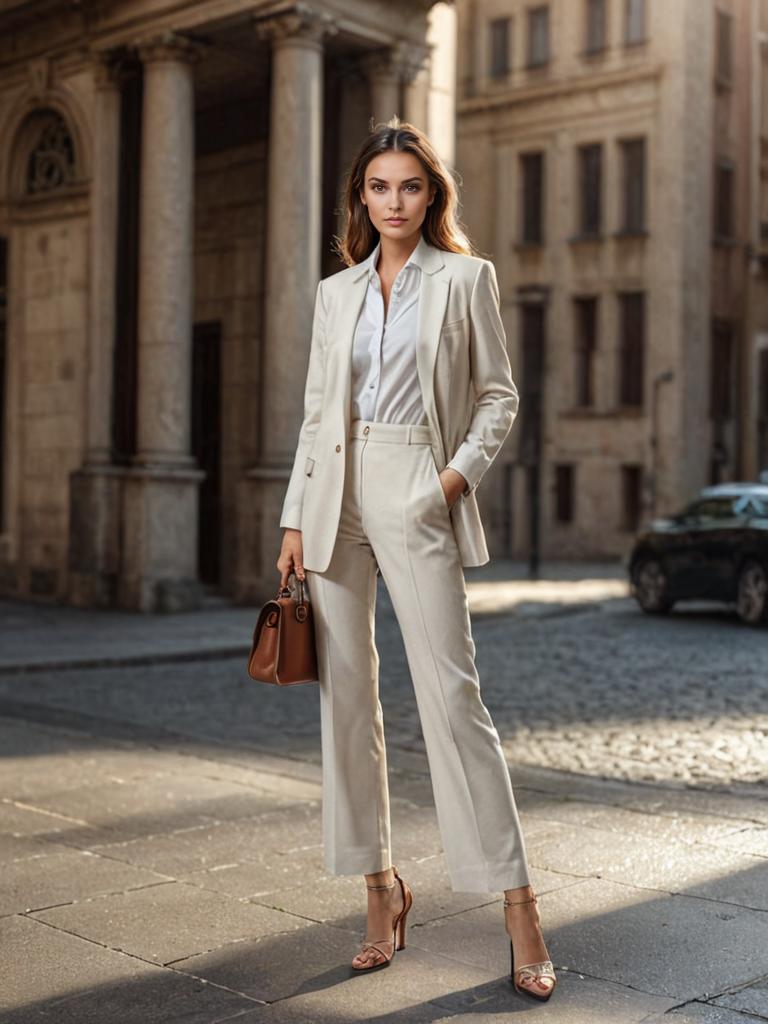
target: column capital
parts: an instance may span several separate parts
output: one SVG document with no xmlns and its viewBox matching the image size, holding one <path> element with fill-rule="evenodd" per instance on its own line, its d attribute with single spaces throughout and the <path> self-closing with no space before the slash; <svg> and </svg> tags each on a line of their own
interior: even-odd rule
<svg viewBox="0 0 768 1024">
<path fill-rule="evenodd" d="M 91 48 L 90 52 L 91 64 L 95 85 L 98 90 L 113 89 L 117 87 L 126 72 L 126 64 L 130 58 L 123 48 L 107 49 L 109 50 Z"/>
<path fill-rule="evenodd" d="M 393 58 L 398 66 L 401 78 L 406 84 L 410 84 L 430 62 L 434 45 L 426 43 L 422 44 L 401 42 L 397 44 L 393 49 L 394 54 Z"/>
<path fill-rule="evenodd" d="M 162 62 L 164 61 L 193 63 L 201 59 L 205 52 L 203 45 L 173 31 L 165 31 L 156 35 L 139 40 L 134 43 L 134 48 L 140 60 L 144 63 Z"/>
<path fill-rule="evenodd" d="M 254 27 L 258 40 L 275 43 L 291 39 L 296 39 L 320 45 L 326 36 L 333 36 L 339 31 L 335 19 L 327 12 L 318 10 L 303 0 L 299 0 L 288 9 L 267 14 L 254 14 L 253 19 Z"/>
<path fill-rule="evenodd" d="M 432 45 L 400 41 L 389 47 L 363 54 L 357 59 L 360 70 L 370 79 L 384 79 L 409 83 L 415 78 L 431 56 Z"/>
</svg>

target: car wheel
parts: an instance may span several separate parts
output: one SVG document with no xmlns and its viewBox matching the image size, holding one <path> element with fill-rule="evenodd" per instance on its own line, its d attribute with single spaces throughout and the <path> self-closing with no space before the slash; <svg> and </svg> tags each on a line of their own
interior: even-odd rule
<svg viewBox="0 0 768 1024">
<path fill-rule="evenodd" d="M 652 614 L 662 614 L 670 611 L 674 602 L 668 597 L 668 580 L 661 563 L 656 559 L 641 559 L 633 569 L 632 578 L 635 599 L 644 612 Z"/>
<path fill-rule="evenodd" d="M 737 582 L 736 610 L 742 621 L 750 625 L 757 625 L 765 621 L 768 616 L 768 574 L 763 566 L 755 560 L 748 560 L 740 569 Z"/>
</svg>

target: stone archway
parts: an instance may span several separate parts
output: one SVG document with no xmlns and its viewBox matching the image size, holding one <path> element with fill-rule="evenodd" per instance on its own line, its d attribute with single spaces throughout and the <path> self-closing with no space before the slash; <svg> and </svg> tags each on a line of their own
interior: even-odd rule
<svg viewBox="0 0 768 1024">
<path fill-rule="evenodd" d="M 27 88 L 0 123 L 0 197 L 11 203 L 42 192 L 84 188 L 90 178 L 91 158 L 90 134 L 87 129 L 87 120 L 78 100 L 66 87 L 50 85 L 46 88 Z M 40 165 L 44 163 L 50 173 L 49 188 L 30 191 L 26 185 L 32 151 L 36 151 L 35 161 Z M 56 163 L 66 175 L 66 181 L 59 181 L 53 170 Z"/>
<path fill-rule="evenodd" d="M 0 130 L 0 139 L 10 142 L 0 147 L 0 191 L 4 192 L 6 220 L 0 230 L 6 241 L 7 269 L 7 319 L 5 343 L 6 402 L 2 459 L 4 519 L 0 557 L 0 577 L 3 593 L 57 600 L 65 595 L 67 582 L 69 501 L 69 474 L 81 461 L 85 391 L 86 344 L 88 320 L 88 182 L 84 172 L 82 141 L 60 98 L 26 95 Z"/>
</svg>

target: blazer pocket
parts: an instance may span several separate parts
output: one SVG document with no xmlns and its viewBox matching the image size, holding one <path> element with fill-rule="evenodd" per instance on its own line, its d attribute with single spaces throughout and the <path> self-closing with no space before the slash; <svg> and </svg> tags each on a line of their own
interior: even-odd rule
<svg viewBox="0 0 768 1024">
<path fill-rule="evenodd" d="M 447 332 L 452 330 L 456 330 L 463 327 L 467 323 L 468 317 L 462 317 L 462 318 L 446 322 L 442 324 L 441 332 Z"/>
<path fill-rule="evenodd" d="M 307 457 L 305 463 L 305 473 L 308 477 L 312 474 L 315 462 L 315 459 L 311 457 Z"/>
</svg>

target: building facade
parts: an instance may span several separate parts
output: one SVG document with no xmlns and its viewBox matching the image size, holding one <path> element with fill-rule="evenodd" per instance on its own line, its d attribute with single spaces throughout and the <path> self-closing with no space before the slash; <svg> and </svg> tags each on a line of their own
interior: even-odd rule
<svg viewBox="0 0 768 1024">
<path fill-rule="evenodd" d="M 330 245 L 339 225 L 342 176 L 371 123 L 399 114 L 426 129 L 448 163 L 453 163 L 454 8 L 427 0 L 331 2 L 108 0 L 83 5 L 47 0 L 32 4 L 7 0 L 0 10 L 0 591 L 1 595 L 155 611 L 198 607 L 209 588 L 242 602 L 273 596 L 278 581 L 279 515 L 301 421 L 314 295 L 318 279 L 342 268 Z"/>
<path fill-rule="evenodd" d="M 753 479 L 768 466 L 767 276 L 768 145 L 765 36 L 768 8 L 763 0 L 467 0 L 458 4 L 459 55 L 457 89 L 457 160 L 464 178 L 466 219 L 498 268 L 513 369 L 521 387 L 520 420 L 497 477 L 497 526 L 508 554 L 532 557 L 623 556 L 643 520 L 678 510 L 703 484 L 739 478 Z"/>
</svg>

